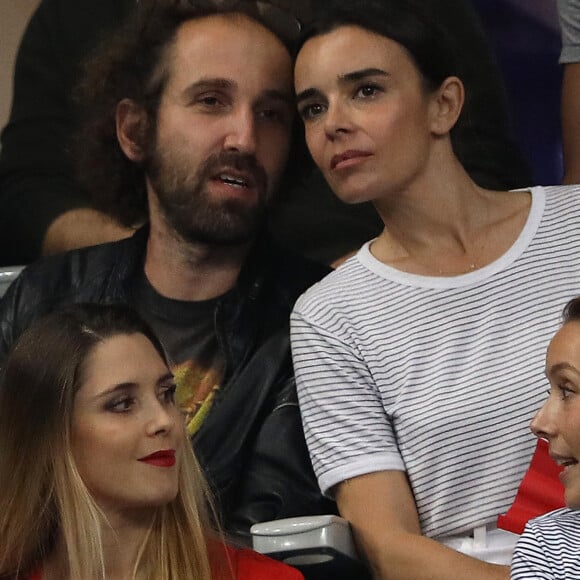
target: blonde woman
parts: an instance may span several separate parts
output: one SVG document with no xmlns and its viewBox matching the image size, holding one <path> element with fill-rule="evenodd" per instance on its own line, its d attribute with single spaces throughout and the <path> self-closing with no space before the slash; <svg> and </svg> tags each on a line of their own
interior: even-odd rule
<svg viewBox="0 0 580 580">
<path fill-rule="evenodd" d="M 70 579 L 167 579 L 302 578 L 297 571 L 252 552 L 227 547 L 211 528 L 207 512 L 208 496 L 203 477 L 185 436 L 183 419 L 174 401 L 175 386 L 161 344 L 146 324 L 131 310 L 121 306 L 83 305 L 49 315 L 28 329 L 14 347 L 6 363 L 0 388 L 0 578 L 37 580 Z"/>
</svg>

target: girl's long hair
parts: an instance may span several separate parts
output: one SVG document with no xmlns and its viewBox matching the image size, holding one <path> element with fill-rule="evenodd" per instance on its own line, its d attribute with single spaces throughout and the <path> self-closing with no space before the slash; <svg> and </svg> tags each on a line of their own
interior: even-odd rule
<svg viewBox="0 0 580 580">
<path fill-rule="evenodd" d="M 74 398 L 82 382 L 83 364 L 96 344 L 119 334 L 144 334 L 167 363 L 163 348 L 147 324 L 133 311 L 125 306 L 84 304 L 50 314 L 32 325 L 15 344 L 3 368 L 0 383 L 0 579 L 26 578 L 52 554 L 57 545 L 65 547 L 69 578 L 106 578 L 101 533 L 108 523 L 78 473 L 71 451 L 71 427 Z M 211 503 L 208 488 L 186 436 L 180 465 L 178 494 L 172 502 L 157 509 L 135 563 L 134 574 L 143 573 L 152 580 L 232 578 L 231 570 L 220 534 L 211 530 L 209 514 Z"/>
</svg>

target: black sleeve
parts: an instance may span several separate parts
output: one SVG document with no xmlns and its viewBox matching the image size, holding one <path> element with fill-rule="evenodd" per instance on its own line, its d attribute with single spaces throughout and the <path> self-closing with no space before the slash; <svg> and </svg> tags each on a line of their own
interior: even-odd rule
<svg viewBox="0 0 580 580">
<path fill-rule="evenodd" d="M 240 487 L 237 504 L 225 522 L 227 531 L 239 538 L 249 538 L 249 529 L 255 523 L 297 516 L 328 514 L 338 514 L 335 502 L 322 496 L 312 466 L 304 437 L 300 414 L 295 392 L 294 379 L 289 379 L 280 393 L 281 397 L 276 406 L 262 424 L 248 461 Z"/>
<path fill-rule="evenodd" d="M 0 301 L 0 367 L 2 365 L 17 339 L 34 318 L 42 313 L 37 304 L 38 296 L 34 276 L 30 277 L 30 272 L 25 269 L 11 284 Z"/>
<path fill-rule="evenodd" d="M 195 452 L 214 494 L 219 515 L 225 531 L 243 541 L 248 541 L 250 527 L 254 523 L 295 516 L 337 512 L 334 504 L 322 496 L 315 478 L 304 438 L 293 376 L 287 327 L 283 327 L 273 334 L 254 351 L 244 365 L 235 371 L 234 375 L 215 400 L 213 407 L 193 441 Z"/>
</svg>

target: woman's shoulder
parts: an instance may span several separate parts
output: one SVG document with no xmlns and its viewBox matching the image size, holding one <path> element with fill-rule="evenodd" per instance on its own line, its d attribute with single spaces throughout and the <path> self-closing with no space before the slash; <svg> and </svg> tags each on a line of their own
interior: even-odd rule
<svg viewBox="0 0 580 580">
<path fill-rule="evenodd" d="M 569 538 L 574 538 L 575 542 L 580 542 L 580 511 L 565 507 L 553 511 L 538 517 L 529 521 L 526 527 L 528 531 L 546 538 L 565 536 Z"/>
<path fill-rule="evenodd" d="M 545 203 L 547 208 L 554 206 L 557 208 L 569 206 L 576 206 L 580 205 L 580 184 L 575 184 L 571 185 L 536 186 L 529 188 L 535 198 Z"/>
<path fill-rule="evenodd" d="M 282 563 L 249 549 L 242 549 L 228 548 L 232 560 L 235 564 L 236 573 L 236 580 L 270 580 L 275 577 L 278 580 L 303 580 L 303 575 L 297 570 Z"/>
<path fill-rule="evenodd" d="M 307 305 L 312 305 L 316 308 L 322 306 L 331 306 L 335 308 L 342 304 L 350 304 L 358 297 L 364 297 L 375 281 L 373 273 L 361 260 L 362 256 L 369 252 L 366 243 L 358 252 L 343 263 L 339 267 L 328 274 L 321 280 L 312 286 L 301 295 L 296 304 L 298 310 Z"/>
</svg>

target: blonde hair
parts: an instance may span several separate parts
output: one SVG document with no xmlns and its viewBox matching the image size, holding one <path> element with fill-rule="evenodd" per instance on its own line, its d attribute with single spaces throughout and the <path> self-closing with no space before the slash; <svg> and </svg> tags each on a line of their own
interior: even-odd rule
<svg viewBox="0 0 580 580">
<path fill-rule="evenodd" d="M 26 578 L 54 552 L 57 542 L 65 547 L 69 578 L 106 578 L 101 533 L 108 522 L 89 492 L 78 472 L 71 452 L 71 423 L 74 398 L 82 380 L 82 365 L 94 346 L 114 335 L 141 333 L 148 338 L 165 361 L 163 349 L 149 327 L 131 310 L 122 306 L 80 305 L 65 311 L 53 313 L 36 323 L 21 336 L 6 361 L 0 386 L 0 578 Z M 179 469 L 179 488 L 176 498 L 156 511 L 135 563 L 134 574 L 143 573 L 150 580 L 198 579 L 202 580 L 229 579 L 233 577 L 221 535 L 210 526 L 211 499 L 205 480 L 184 432 L 182 458 Z"/>
<path fill-rule="evenodd" d="M 157 509 L 146 537 L 135 561 L 133 577 L 140 571 L 150 580 L 168 580 L 180 578 L 207 580 L 230 577 L 227 561 L 211 560 L 210 555 L 214 554 L 219 557 L 217 548 L 223 541 L 217 532 L 210 532 L 208 508 L 211 504 L 206 484 L 190 446 L 184 443 L 179 476 L 179 493 L 172 502 Z M 105 563 L 102 556 L 101 529 L 109 523 L 94 501 L 79 475 L 70 451 L 55 469 L 56 495 L 60 519 L 59 527 L 67 549 L 68 570 L 71 578 L 105 578 Z"/>
</svg>

